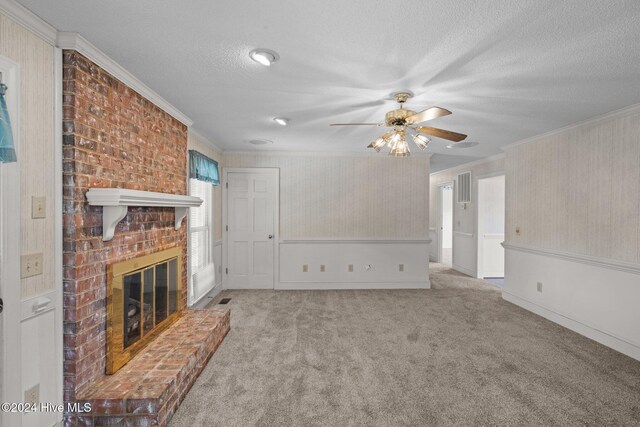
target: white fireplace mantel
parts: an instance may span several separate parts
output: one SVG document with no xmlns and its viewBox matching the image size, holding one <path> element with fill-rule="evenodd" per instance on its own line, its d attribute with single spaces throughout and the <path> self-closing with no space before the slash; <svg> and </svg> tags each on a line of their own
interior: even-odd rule
<svg viewBox="0 0 640 427">
<path fill-rule="evenodd" d="M 85 193 L 90 206 L 103 206 L 103 241 L 107 241 L 113 238 L 116 226 L 126 215 L 129 206 L 158 207 L 171 207 L 175 208 L 175 230 L 179 229 L 183 220 L 187 213 L 189 207 L 197 207 L 201 205 L 203 200 L 197 197 L 154 192 L 116 188 L 91 188 Z"/>
</svg>

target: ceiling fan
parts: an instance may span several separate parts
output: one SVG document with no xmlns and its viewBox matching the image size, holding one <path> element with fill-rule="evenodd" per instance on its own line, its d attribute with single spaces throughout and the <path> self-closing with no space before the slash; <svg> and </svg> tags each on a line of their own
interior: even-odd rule
<svg viewBox="0 0 640 427">
<path fill-rule="evenodd" d="M 329 126 L 381 126 L 394 127 L 393 131 L 384 134 L 369 144 L 366 148 L 372 148 L 378 152 L 387 145 L 390 149 L 389 155 L 397 157 L 406 157 L 411 154 L 406 139 L 407 135 L 411 135 L 416 145 L 424 151 L 431 141 L 425 134 L 457 142 L 464 140 L 468 136 L 463 134 L 437 128 L 417 125 L 424 122 L 452 114 L 451 111 L 438 107 L 431 107 L 420 112 L 404 109 L 403 105 L 412 95 L 406 91 L 393 94 L 400 107 L 386 113 L 385 123 L 341 123 L 333 124 Z"/>
</svg>

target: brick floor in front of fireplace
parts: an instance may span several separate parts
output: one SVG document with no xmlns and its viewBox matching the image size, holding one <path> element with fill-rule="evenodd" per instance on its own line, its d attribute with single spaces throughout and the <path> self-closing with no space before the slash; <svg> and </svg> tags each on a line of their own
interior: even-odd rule
<svg viewBox="0 0 640 427">
<path fill-rule="evenodd" d="M 180 319 L 113 375 L 107 375 L 92 385 L 78 400 L 78 404 L 91 403 L 90 413 L 69 414 L 66 420 L 68 425 L 110 426 L 115 425 L 138 426 L 165 426 L 176 409 L 230 329 L 230 313 L 228 308 L 186 310 Z"/>
</svg>

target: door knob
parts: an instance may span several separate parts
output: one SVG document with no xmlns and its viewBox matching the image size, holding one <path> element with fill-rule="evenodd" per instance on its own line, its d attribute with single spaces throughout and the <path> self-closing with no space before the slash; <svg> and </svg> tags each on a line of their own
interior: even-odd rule
<svg viewBox="0 0 640 427">
<path fill-rule="evenodd" d="M 272 233 L 271 235 L 270 233 L 268 236 L 269 239 L 272 239 L 273 237 Z"/>
</svg>

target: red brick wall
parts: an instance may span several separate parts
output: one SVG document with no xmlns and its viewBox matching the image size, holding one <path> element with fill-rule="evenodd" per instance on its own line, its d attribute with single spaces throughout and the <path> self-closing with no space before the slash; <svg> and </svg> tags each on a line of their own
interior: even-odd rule
<svg viewBox="0 0 640 427">
<path fill-rule="evenodd" d="M 90 187 L 116 187 L 186 195 L 187 151 L 187 127 L 75 51 L 64 51 L 63 93 L 64 113 L 63 123 L 64 191 L 64 389 L 66 401 L 74 401 L 93 382 L 105 375 L 106 347 L 106 273 L 108 264 L 178 246 L 183 248 L 182 308 L 186 307 L 186 220 L 179 231 L 174 229 L 174 213 L 172 208 L 130 208 L 126 217 L 117 227 L 113 241 L 102 242 L 102 207 L 89 207 L 84 194 Z"/>
</svg>

